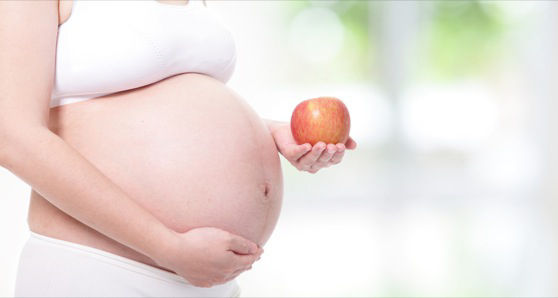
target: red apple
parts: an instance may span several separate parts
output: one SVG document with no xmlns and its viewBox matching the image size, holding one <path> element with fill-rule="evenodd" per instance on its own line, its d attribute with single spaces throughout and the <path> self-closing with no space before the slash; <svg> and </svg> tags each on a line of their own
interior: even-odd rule
<svg viewBox="0 0 558 298">
<path fill-rule="evenodd" d="M 312 146 L 321 141 L 327 144 L 345 143 L 349 137 L 350 125 L 350 118 L 348 110 L 343 102 L 337 98 L 331 97 L 319 97 L 306 100 L 298 104 L 293 112 L 291 120 L 291 130 L 294 138 L 298 144 L 310 143 Z"/>
</svg>

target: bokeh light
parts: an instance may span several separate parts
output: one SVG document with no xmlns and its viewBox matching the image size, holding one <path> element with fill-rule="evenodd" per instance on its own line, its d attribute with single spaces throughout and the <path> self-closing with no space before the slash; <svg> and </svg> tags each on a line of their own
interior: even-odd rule
<svg viewBox="0 0 558 298">
<path fill-rule="evenodd" d="M 289 45 L 292 50 L 306 60 L 315 63 L 322 63 L 327 62 L 334 58 L 339 52 L 342 46 L 344 35 L 344 28 L 335 12 L 325 7 L 312 7 L 301 11 L 294 19 L 291 24 L 290 33 Z"/>
</svg>

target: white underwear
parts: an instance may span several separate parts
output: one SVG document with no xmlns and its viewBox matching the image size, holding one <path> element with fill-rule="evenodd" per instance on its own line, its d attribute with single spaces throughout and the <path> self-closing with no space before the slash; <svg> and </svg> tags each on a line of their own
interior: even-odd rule
<svg viewBox="0 0 558 298">
<path fill-rule="evenodd" d="M 21 254 L 16 280 L 15 297 L 85 297 L 203 297 L 239 297 L 240 289 L 235 279 L 226 283 L 208 288 L 197 287 L 192 285 L 178 275 L 132 260 L 94 248 L 37 234 L 33 232 L 26 243 Z"/>
</svg>

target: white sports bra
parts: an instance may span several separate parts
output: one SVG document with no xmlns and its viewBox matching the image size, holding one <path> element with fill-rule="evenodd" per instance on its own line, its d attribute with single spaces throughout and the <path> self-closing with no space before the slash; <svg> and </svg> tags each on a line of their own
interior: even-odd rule
<svg viewBox="0 0 558 298">
<path fill-rule="evenodd" d="M 236 51 L 233 37 L 214 13 L 203 5 L 200 0 L 189 0 L 188 5 L 175 5 L 162 3 L 155 0 L 93 1 L 74 0 L 70 18 L 59 26 L 56 55 L 56 67 L 54 84 L 51 97 L 50 107 L 77 102 L 121 91 L 140 87 L 180 73 L 192 72 L 206 74 L 225 83 L 231 77 L 236 61 Z"/>
</svg>

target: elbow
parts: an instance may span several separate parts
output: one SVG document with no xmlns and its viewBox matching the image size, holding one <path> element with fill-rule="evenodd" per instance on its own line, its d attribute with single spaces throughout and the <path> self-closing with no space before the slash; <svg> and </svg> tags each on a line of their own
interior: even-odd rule
<svg viewBox="0 0 558 298">
<path fill-rule="evenodd" d="M 0 125 L 0 166 L 9 170 L 11 169 L 16 160 L 20 160 L 25 157 L 26 152 L 30 151 L 27 149 L 34 147 L 37 143 L 37 129 L 31 128 L 22 128 L 18 129 L 12 125 L 13 126 Z"/>
<path fill-rule="evenodd" d="M 5 129 L 1 128 L 0 129 L 0 167 L 2 167 L 8 169 L 10 168 L 10 160 L 12 159 L 13 151 L 12 146 L 13 148 L 13 141 L 11 136 L 7 133 Z"/>
<path fill-rule="evenodd" d="M 0 127 L 0 166 L 2 167 L 6 167 L 8 162 L 8 149 L 9 143 L 7 135 L 2 127 L 1 129 Z"/>
</svg>

